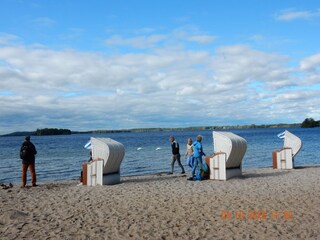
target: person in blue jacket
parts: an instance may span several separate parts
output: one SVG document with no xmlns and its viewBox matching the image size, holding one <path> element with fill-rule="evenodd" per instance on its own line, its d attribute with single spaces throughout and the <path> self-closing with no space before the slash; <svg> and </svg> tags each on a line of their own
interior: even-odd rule
<svg viewBox="0 0 320 240">
<path fill-rule="evenodd" d="M 192 171 L 192 176 L 190 177 L 190 181 L 191 180 L 195 179 L 195 176 L 197 168 L 199 168 L 199 172 L 202 166 L 202 156 L 205 155 L 203 151 L 202 142 L 201 144 L 202 138 L 201 134 L 196 137 L 196 141 L 193 144 L 194 154 L 193 152 L 194 161 Z"/>
</svg>

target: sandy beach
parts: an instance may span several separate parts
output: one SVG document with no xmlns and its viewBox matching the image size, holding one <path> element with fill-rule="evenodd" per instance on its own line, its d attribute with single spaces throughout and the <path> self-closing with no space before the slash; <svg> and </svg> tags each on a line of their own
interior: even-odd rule
<svg viewBox="0 0 320 240">
<path fill-rule="evenodd" d="M 21 189 L 19 184 L 6 189 L 2 187 L 0 191 L 1 200 L 0 239 L 181 239 L 320 239 L 320 166 L 311 166 L 292 170 L 274 170 L 270 168 L 247 170 L 243 172 L 243 177 L 222 181 L 207 180 L 203 181 L 186 181 L 187 176 L 179 174 L 170 175 L 162 174 L 128 177 L 121 177 L 121 184 L 110 186 L 101 186 L 95 187 L 77 186 L 78 181 L 49 182 L 39 183 L 40 186 Z"/>
</svg>

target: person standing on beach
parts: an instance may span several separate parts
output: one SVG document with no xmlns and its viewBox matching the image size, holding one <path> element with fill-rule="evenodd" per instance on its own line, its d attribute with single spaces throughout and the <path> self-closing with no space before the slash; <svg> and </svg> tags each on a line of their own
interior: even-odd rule
<svg viewBox="0 0 320 240">
<path fill-rule="evenodd" d="M 25 140 L 22 144 L 20 150 L 20 157 L 22 160 L 22 185 L 23 189 L 26 185 L 27 181 L 27 173 L 28 167 L 31 174 L 32 184 L 33 187 L 37 186 L 36 181 L 35 162 L 35 156 L 37 153 L 36 149 L 34 145 L 30 140 L 30 136 L 26 136 L 25 139 Z"/>
<path fill-rule="evenodd" d="M 177 161 L 179 166 L 180 166 L 182 170 L 181 174 L 184 174 L 185 172 L 183 165 L 181 163 L 180 158 L 179 145 L 178 143 L 173 136 L 170 136 L 169 139 L 170 143 L 171 141 L 172 153 L 171 170 L 172 171 L 167 174 L 173 174 L 174 169 L 174 165 L 175 161 Z"/>
<path fill-rule="evenodd" d="M 194 159 L 192 171 L 192 177 L 191 175 L 190 180 L 193 180 L 195 177 L 195 173 L 198 167 L 199 169 L 200 167 L 199 172 L 202 167 L 202 156 L 205 155 L 203 151 L 202 142 L 201 144 L 202 138 L 201 134 L 196 137 L 196 141 L 193 144 L 194 151 L 193 155 Z"/>
<path fill-rule="evenodd" d="M 191 170 L 193 167 L 193 151 L 194 153 L 192 140 L 193 139 L 189 138 L 188 139 L 186 150 L 185 157 L 187 160 L 187 165 L 190 166 Z"/>
</svg>

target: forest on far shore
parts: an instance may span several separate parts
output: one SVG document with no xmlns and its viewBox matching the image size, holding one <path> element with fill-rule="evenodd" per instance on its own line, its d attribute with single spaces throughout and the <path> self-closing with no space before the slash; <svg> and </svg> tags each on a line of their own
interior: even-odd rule
<svg viewBox="0 0 320 240">
<path fill-rule="evenodd" d="M 320 120 L 317 121 L 312 118 L 306 118 L 302 123 L 286 124 L 267 124 L 257 125 L 253 124 L 249 125 L 224 126 L 196 126 L 192 127 L 170 128 L 139 128 L 131 129 L 109 130 L 103 130 L 81 131 L 72 131 L 68 129 L 49 128 L 39 129 L 35 131 L 31 131 L 15 132 L 9 134 L 1 135 L 2 136 L 28 136 L 26 135 L 34 136 L 57 135 L 62 135 L 79 134 L 88 133 L 95 134 L 123 132 L 145 132 L 168 131 L 173 131 L 196 130 L 220 130 L 239 129 L 262 128 L 289 128 L 294 127 L 309 128 L 320 127 Z"/>
</svg>

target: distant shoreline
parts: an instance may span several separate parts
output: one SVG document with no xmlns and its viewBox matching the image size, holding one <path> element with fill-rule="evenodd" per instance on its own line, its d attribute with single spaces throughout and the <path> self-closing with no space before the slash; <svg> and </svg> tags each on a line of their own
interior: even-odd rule
<svg viewBox="0 0 320 240">
<path fill-rule="evenodd" d="M 49 134 L 43 133 L 39 135 L 36 131 L 25 131 L 13 132 L 8 134 L 0 135 L 0 137 L 17 136 L 28 136 L 26 135 L 34 136 L 59 135 L 82 134 L 101 134 L 110 133 L 133 132 L 148 132 L 171 131 L 175 131 L 198 130 L 221 130 L 240 129 L 244 129 L 267 128 L 286 128 L 301 127 L 301 123 L 288 124 L 284 124 L 263 124 L 259 125 L 253 124 L 249 125 L 217 126 L 199 126 L 187 127 L 165 128 L 136 128 L 130 129 L 108 130 L 102 130 L 80 131 L 73 131 L 69 130 L 69 132 L 62 133 L 56 134 Z M 67 130 L 69 129 L 64 129 Z"/>
</svg>

